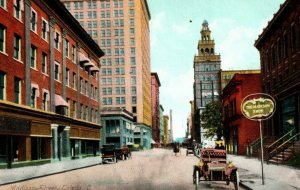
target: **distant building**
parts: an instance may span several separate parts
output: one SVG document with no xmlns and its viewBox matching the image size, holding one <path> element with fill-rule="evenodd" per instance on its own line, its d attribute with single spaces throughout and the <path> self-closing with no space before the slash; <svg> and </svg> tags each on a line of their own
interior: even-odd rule
<svg viewBox="0 0 300 190">
<path fill-rule="evenodd" d="M 267 26 L 259 36 L 255 43 L 255 46 L 258 50 L 260 54 L 260 58 L 262 78 L 262 91 L 273 96 L 276 101 L 276 111 L 273 117 L 263 122 L 264 135 L 266 136 L 278 138 L 290 131 L 291 129 L 296 128 L 292 133 L 293 134 L 300 132 L 299 124 L 300 124 L 300 77 L 300 24 L 299 20 L 300 12 L 300 1 L 290 0 L 286 0 L 280 7 L 279 11 L 275 13 L 272 19 Z M 299 135 L 297 139 L 299 142 Z"/>
<path fill-rule="evenodd" d="M 228 84 L 223 88 L 222 96 L 223 118 L 224 136 L 227 152 L 240 155 L 245 155 L 247 150 L 247 146 L 259 138 L 259 122 L 250 120 L 246 118 L 242 115 L 241 109 L 241 104 L 244 98 L 248 95 L 254 93 L 261 93 L 261 74 L 235 74 Z"/>
<path fill-rule="evenodd" d="M 169 142 L 169 123 L 168 125 L 169 121 L 169 116 L 167 115 L 162 116 L 164 117 L 164 145 L 167 145 Z"/>
<path fill-rule="evenodd" d="M 206 133 L 201 128 L 200 116 L 206 105 L 210 102 L 214 100 L 218 100 L 220 92 L 220 68 L 221 62 L 220 55 L 215 53 L 215 43 L 211 36 L 211 32 L 208 25 L 208 23 L 205 19 L 202 25 L 201 38 L 198 43 L 198 55 L 194 55 L 194 95 L 195 117 L 195 137 L 196 141 L 201 143 L 203 139 L 203 133 Z"/>
<path fill-rule="evenodd" d="M 160 143 L 160 109 L 159 92 L 159 88 L 161 85 L 159 78 L 157 73 L 152 72 L 151 75 L 151 93 L 152 117 L 152 137 L 158 146 Z"/>
<path fill-rule="evenodd" d="M 160 144 L 163 144 L 164 140 L 164 116 L 163 115 L 164 109 L 162 105 L 160 105 L 160 110 L 159 108 L 160 112 Z"/>
<path fill-rule="evenodd" d="M 261 70 L 221 70 L 220 74 L 221 82 L 221 89 L 222 91 L 225 87 L 233 77 L 236 74 L 250 74 L 261 73 Z"/>
<path fill-rule="evenodd" d="M 101 108 L 123 108 L 133 113 L 134 121 L 147 130 L 152 130 L 151 93 L 151 81 L 150 50 L 150 32 L 149 21 L 151 17 L 148 5 L 147 0 L 61 0 L 70 12 L 86 30 L 90 35 L 103 49 L 105 55 L 101 61 L 102 66 L 101 71 Z"/>
<path fill-rule="evenodd" d="M 10 168 L 30 165 L 34 165 L 74 158 L 81 158 L 87 156 L 99 155 L 100 133 L 101 124 L 99 115 L 100 109 L 100 77 L 99 73 L 100 65 L 100 59 L 104 54 L 100 48 L 74 18 L 60 1 L 56 0 L 47 1 L 31 0 L 19 0 L 9 1 L 5 0 L 0 2 L 0 113 L 0 168 Z"/>
<path fill-rule="evenodd" d="M 195 135 L 196 135 L 195 120 L 195 112 L 194 101 L 192 101 L 194 100 L 190 101 L 191 111 L 190 118 L 191 116 L 190 121 L 190 125 L 189 123 L 190 127 L 189 134 L 191 137 L 191 139 L 196 139 Z"/>
<path fill-rule="evenodd" d="M 134 144 L 134 130 L 135 126 L 133 123 L 133 114 L 130 112 L 121 108 L 106 108 L 101 111 L 101 119 L 103 124 L 102 133 L 102 144 L 115 144 L 116 148 L 119 148 L 125 145 L 132 144 Z"/>
</svg>

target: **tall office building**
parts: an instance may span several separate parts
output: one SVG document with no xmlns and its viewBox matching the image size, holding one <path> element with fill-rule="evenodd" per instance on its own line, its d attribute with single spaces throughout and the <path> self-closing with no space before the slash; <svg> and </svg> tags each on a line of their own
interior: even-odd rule
<svg viewBox="0 0 300 190">
<path fill-rule="evenodd" d="M 221 62 L 220 55 L 215 53 L 215 43 L 211 36 L 211 32 L 208 25 L 208 23 L 205 19 L 202 25 L 201 35 L 201 39 L 198 43 L 198 54 L 194 58 L 194 92 L 195 120 L 196 134 L 195 134 L 197 142 L 202 142 L 201 138 L 201 134 L 200 117 L 202 111 L 208 103 L 219 98 L 220 90 L 220 68 Z"/>
<path fill-rule="evenodd" d="M 102 68 L 100 74 L 102 87 L 101 91 L 102 109 L 107 110 L 110 108 L 124 108 L 133 113 L 133 120 L 137 125 L 151 133 L 152 118 L 151 115 L 151 83 L 150 60 L 150 51 L 149 26 L 150 14 L 147 2 L 146 0 L 61 0 L 71 13 L 102 48 L 105 53 L 105 55 L 101 61 Z"/>
</svg>

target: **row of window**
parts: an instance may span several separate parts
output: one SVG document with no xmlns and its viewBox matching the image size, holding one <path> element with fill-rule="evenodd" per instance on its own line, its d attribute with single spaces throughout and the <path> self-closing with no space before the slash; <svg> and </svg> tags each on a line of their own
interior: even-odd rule
<svg viewBox="0 0 300 190">
<path fill-rule="evenodd" d="M 99 1 L 87 1 L 86 4 L 87 9 L 97 9 L 97 2 Z M 74 2 L 73 5 L 73 9 L 77 10 L 79 9 L 83 9 L 84 7 L 84 2 Z M 123 8 L 123 0 L 114 0 L 113 7 L 116 8 Z M 110 1 L 101 1 L 100 7 L 103 9 L 106 8 L 110 8 L 111 6 L 111 5 Z M 66 2 L 65 5 L 68 10 L 72 9 L 71 8 L 71 4 L 70 2 Z M 129 6 L 132 7 L 134 6 L 134 0 L 130 0 L 129 2 Z"/>
<path fill-rule="evenodd" d="M 111 43 L 112 39 L 101 39 L 101 47 L 111 47 Z M 124 38 L 115 38 L 113 39 L 114 41 L 114 46 L 124 46 Z M 135 38 L 130 38 L 130 44 L 131 46 L 135 46 Z"/>
<path fill-rule="evenodd" d="M 14 59 L 21 61 L 21 38 L 17 35 L 15 33 L 14 38 L 14 48 L 13 55 Z M 38 70 L 38 69 L 37 62 L 38 64 L 37 55 L 37 49 L 35 46 L 31 45 L 30 54 L 30 65 L 32 69 Z M 48 61 L 47 54 L 43 52 L 41 53 L 42 73 L 47 75 L 48 73 Z M 2 26 L 0 26 L 0 51 L 5 53 L 5 28 Z M 71 81 L 70 78 L 70 72 L 68 68 L 66 68 L 66 85 L 69 86 L 70 82 L 71 82 L 74 89 L 76 89 L 76 80 L 77 80 L 75 71 L 74 73 L 73 71 L 73 80 Z M 60 64 L 59 63 L 55 61 L 54 74 L 54 79 L 60 82 L 61 78 Z M 98 91 L 94 89 L 93 85 L 91 85 L 92 98 L 93 97 L 95 97 L 96 100 L 98 95 L 97 94 Z M 73 47 L 72 54 L 72 59 L 75 59 L 75 50 Z M 96 92 L 94 96 L 94 91 Z M 79 90 L 82 92 L 82 89 Z"/>
<path fill-rule="evenodd" d="M 81 104 L 80 111 L 80 119 L 84 119 L 89 120 L 89 116 L 90 117 L 92 122 L 96 121 L 95 118 L 96 118 L 98 113 L 97 109 L 91 109 L 91 113 L 89 115 L 89 110 L 88 106 L 83 106 L 85 105 Z M 19 77 L 14 77 L 14 103 L 21 104 L 22 90 L 21 83 L 22 85 L 22 81 Z M 6 73 L 0 71 L 0 100 L 6 100 L 6 92 L 7 86 Z M 32 108 L 37 108 L 37 100 L 40 96 L 40 91 L 37 86 L 32 84 L 30 100 L 31 100 L 30 104 Z M 42 99 L 42 110 L 47 111 L 49 110 L 49 104 L 48 106 L 49 98 L 49 91 L 44 89 L 43 88 L 41 97 Z M 77 112 L 77 102 L 73 100 L 73 117 L 76 118 Z M 71 99 L 67 98 L 67 102 L 69 106 L 66 109 L 66 114 L 67 116 L 71 116 L 70 109 L 69 110 L 70 104 L 70 100 Z"/>
<path fill-rule="evenodd" d="M 115 48 L 114 55 L 118 56 L 122 55 L 120 56 L 124 56 L 125 55 L 124 48 Z M 105 54 L 105 55 L 110 56 L 112 55 L 111 50 L 110 48 L 104 48 L 102 49 Z M 135 56 L 135 47 L 131 47 L 130 50 L 130 54 L 131 56 Z"/>
<path fill-rule="evenodd" d="M 123 77 L 115 77 L 115 84 L 120 85 L 118 84 L 125 85 L 125 78 Z M 111 85 L 112 83 L 112 78 L 102 78 L 102 84 L 105 85 Z M 135 76 L 131 76 L 131 83 L 132 85 L 136 84 L 136 78 Z"/>
<path fill-rule="evenodd" d="M 114 65 L 125 65 L 125 61 L 123 57 L 118 57 L 114 59 L 115 61 L 114 60 Z M 101 61 L 102 66 L 111 66 L 112 64 L 112 62 L 111 58 L 103 58 Z M 132 65 L 136 65 L 134 64 L 133 63 L 135 63 L 135 59 L 135 57 L 132 57 L 132 62 L 133 60 Z"/>
<path fill-rule="evenodd" d="M 195 67 L 195 71 L 200 71 L 204 72 L 209 71 L 216 71 L 220 70 L 219 66 L 215 65 L 202 65 Z"/>
<path fill-rule="evenodd" d="M 224 106 L 223 110 L 224 120 L 225 120 L 229 119 L 237 114 L 236 103 L 236 98 L 234 98 L 234 99 L 229 102 L 229 103 Z"/>
<path fill-rule="evenodd" d="M 116 68 L 115 69 L 115 75 L 125 75 L 125 68 L 123 67 L 120 68 L 118 67 Z M 102 70 L 102 74 L 103 76 L 108 75 L 112 75 L 112 69 L 110 68 L 103 68 Z"/>
<path fill-rule="evenodd" d="M 122 105 L 126 104 L 126 98 L 124 97 L 116 97 L 115 100 L 115 104 L 118 105 Z M 102 100 L 102 105 L 111 105 L 113 104 L 112 99 L 112 97 L 103 97 Z M 136 104 L 137 102 L 137 98 L 136 96 L 132 96 L 131 98 L 131 102 L 132 104 Z"/>
<path fill-rule="evenodd" d="M 296 50 L 300 49 L 300 44 L 299 40 L 300 38 L 299 33 L 300 29 L 299 28 L 300 24 L 296 25 L 297 24 L 293 23 L 292 24 L 289 29 L 289 30 L 284 32 L 283 35 L 279 36 L 275 42 L 268 47 L 267 47 L 265 51 L 261 53 L 262 66 L 265 72 L 268 72 L 276 67 L 279 64 L 284 62 L 282 61 L 288 57 L 288 56 L 293 54 L 297 52 Z"/>
<path fill-rule="evenodd" d="M 126 94 L 125 87 L 115 87 L 115 93 L 116 95 L 123 94 L 121 95 Z M 112 87 L 108 87 L 106 88 L 102 88 L 102 95 L 112 95 Z M 131 94 L 136 94 L 136 88 L 137 87 L 133 86 L 131 88 Z"/>
</svg>

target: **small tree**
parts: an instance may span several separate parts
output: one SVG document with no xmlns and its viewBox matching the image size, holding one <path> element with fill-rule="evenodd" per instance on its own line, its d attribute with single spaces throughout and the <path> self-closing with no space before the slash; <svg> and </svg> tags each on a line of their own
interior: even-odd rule
<svg viewBox="0 0 300 190">
<path fill-rule="evenodd" d="M 223 135 L 222 120 L 222 105 L 220 101 L 213 101 L 206 105 L 205 109 L 201 115 L 201 124 L 202 128 L 206 130 L 206 132 L 204 135 L 204 137 L 213 139 L 212 138 L 216 135 L 217 136 L 217 140 L 221 140 Z"/>
</svg>

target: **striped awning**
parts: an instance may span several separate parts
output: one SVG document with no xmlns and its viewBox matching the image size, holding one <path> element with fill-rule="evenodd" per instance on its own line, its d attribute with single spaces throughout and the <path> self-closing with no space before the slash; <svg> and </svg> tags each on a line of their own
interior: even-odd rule
<svg viewBox="0 0 300 190">
<path fill-rule="evenodd" d="M 83 54 L 84 53 L 79 52 L 79 56 L 80 62 L 84 63 L 89 62 L 90 62 L 90 59 Z"/>
<path fill-rule="evenodd" d="M 55 94 L 55 106 L 61 106 L 68 107 L 68 103 L 59 95 Z"/>
<path fill-rule="evenodd" d="M 99 68 L 98 68 L 94 66 L 90 68 L 90 71 L 95 72 L 99 72 Z"/>
</svg>

